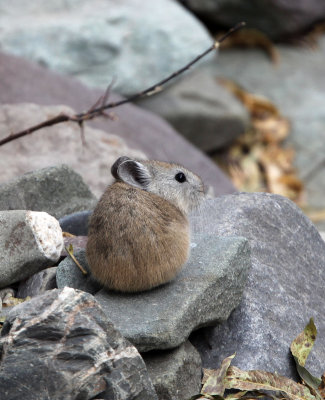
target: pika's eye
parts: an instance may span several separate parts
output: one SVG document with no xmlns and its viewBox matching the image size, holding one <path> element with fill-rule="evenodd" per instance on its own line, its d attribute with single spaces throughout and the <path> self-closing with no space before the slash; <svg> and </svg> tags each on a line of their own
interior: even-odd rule
<svg viewBox="0 0 325 400">
<path fill-rule="evenodd" d="M 178 182 L 182 183 L 186 181 L 186 177 L 184 173 L 180 172 L 175 175 L 175 178 Z"/>
</svg>

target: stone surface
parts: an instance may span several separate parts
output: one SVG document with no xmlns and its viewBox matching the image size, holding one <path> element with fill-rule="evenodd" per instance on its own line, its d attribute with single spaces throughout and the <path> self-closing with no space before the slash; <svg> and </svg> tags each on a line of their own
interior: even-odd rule
<svg viewBox="0 0 325 400">
<path fill-rule="evenodd" d="M 241 103 L 228 91 L 219 84 L 212 74 L 208 74 L 204 71 L 198 71 L 172 84 L 165 90 L 155 95 L 139 101 L 138 104 L 143 107 L 158 114 L 164 118 L 169 122 L 182 134 L 189 140 L 204 151 L 212 151 L 231 143 L 236 137 L 244 132 L 249 125 L 249 117 L 247 111 Z"/>
<path fill-rule="evenodd" d="M 203 25 L 189 12 L 172 0 L 135 0 L 131 2 L 127 0 L 94 0 L 90 2 L 86 0 L 52 0 L 50 4 L 40 0 L 30 3 L 23 3 L 19 0 L 14 0 L 9 3 L 2 0 L 0 4 L 0 24 L 2 28 L 0 34 L 1 48 L 5 51 L 28 58 L 59 72 L 75 76 L 92 86 L 105 88 L 116 77 L 116 91 L 125 95 L 141 91 L 164 78 L 187 63 L 211 45 L 212 39 Z"/>
<path fill-rule="evenodd" d="M 54 400 L 69 399 L 145 400 L 157 400 L 154 390 L 143 361 L 136 349 L 126 341 L 107 319 L 93 297 L 86 293 L 68 288 L 61 290 L 52 290 L 43 295 L 15 307 L 9 314 L 2 330 L 0 342 L 0 376 L 1 398 L 10 400 L 19 399 L 37 400 L 41 398 Z"/>
<path fill-rule="evenodd" d="M 56 263 L 60 256 L 63 245 L 62 232 L 57 220 L 44 212 L 40 213 L 22 210 L 15 210 L 11 211 L 0 211 L 0 288 L 5 287 L 26 278 L 43 269 Z"/>
<path fill-rule="evenodd" d="M 229 180 L 211 160 L 182 137 L 168 124 L 159 117 L 131 104 L 126 104 L 121 107 L 114 109 L 115 120 L 99 118 L 86 124 L 117 135 L 121 138 L 125 139 L 129 147 L 142 150 L 151 159 L 156 159 L 164 161 L 176 161 L 200 175 L 206 184 L 213 186 L 215 194 L 233 193 L 235 189 Z M 103 91 L 90 89 L 71 77 L 66 78 L 20 58 L 0 53 L 0 103 L 32 102 L 43 105 L 50 105 L 65 104 L 72 107 L 79 112 L 87 109 L 97 101 L 99 97 L 103 95 Z M 5 157 L 15 158 L 14 174 L 7 164 L 0 179 L 4 180 L 9 179 L 9 174 L 19 175 L 25 172 L 27 167 L 16 157 L 18 150 L 6 144 L 0 151 L 0 162 Z M 33 134 L 34 141 L 43 141 L 44 135 Z M 110 101 L 116 101 L 122 99 L 118 96 L 111 92 Z M 105 158 L 105 154 L 99 154 L 97 162 L 102 164 Z M 54 146 L 59 148 L 64 152 L 64 143 L 60 144 L 56 141 Z M 93 173 L 92 178 L 92 185 L 96 185 L 98 177 Z M 46 158 L 51 157 L 48 152 Z M 6 131 L 0 134 L 6 135 Z M 105 162 L 105 174 L 107 167 Z"/>
<path fill-rule="evenodd" d="M 296 369 L 293 365 L 289 349 L 291 342 L 304 328 L 310 317 L 314 317 L 318 332 L 318 337 L 307 362 L 308 368 L 318 377 L 324 372 L 325 348 L 325 321 L 323 317 L 325 296 L 324 292 L 325 244 L 314 226 L 303 214 L 293 202 L 281 196 L 262 193 L 243 193 L 235 195 L 223 196 L 205 202 L 196 216 L 192 216 L 192 225 L 194 232 L 208 233 L 223 236 L 245 236 L 249 241 L 252 253 L 252 268 L 249 273 L 248 282 L 240 305 L 233 312 L 227 321 L 213 328 L 208 328 L 195 333 L 192 342 L 200 351 L 204 367 L 217 368 L 224 358 L 236 352 L 234 364 L 245 370 L 254 369 L 266 370 L 290 377 L 296 378 Z"/>
<path fill-rule="evenodd" d="M 74 213 L 67 215 L 63 217 L 59 220 L 60 225 L 63 232 L 67 232 L 78 236 L 87 236 L 88 232 L 88 221 L 91 214 L 91 212 L 89 211 L 82 211 L 80 212 Z"/>
<path fill-rule="evenodd" d="M 56 273 L 57 267 L 51 267 L 43 270 L 33 275 L 26 280 L 20 282 L 17 293 L 16 297 L 21 298 L 26 298 L 27 296 L 34 297 L 38 295 L 42 294 L 47 290 L 49 290 L 57 288 L 56 283 Z"/>
<path fill-rule="evenodd" d="M 96 199 L 82 179 L 81 176 L 66 165 L 58 165 L 60 166 L 44 168 L 27 173 L 6 183 L 0 184 L 0 210 L 23 210 L 44 211 L 57 218 L 76 211 L 92 208 L 96 205 Z"/>
<path fill-rule="evenodd" d="M 283 0 L 253 0 L 249 1 L 241 0 L 182 0 L 182 2 L 202 18 L 217 25 L 230 27 L 241 21 L 245 21 L 248 27 L 257 29 L 265 33 L 272 38 L 277 39 L 281 39 L 302 32 L 311 27 L 313 23 L 318 22 L 325 19 L 325 4 L 317 0 L 301 0 L 297 1 Z"/>
<path fill-rule="evenodd" d="M 188 400 L 190 397 L 199 393 L 201 388 L 201 376 L 202 372 L 200 355 L 194 347 L 188 341 L 176 349 L 166 351 L 143 353 L 142 356 L 146 365 L 149 375 L 157 393 L 159 400 Z"/>
<path fill-rule="evenodd" d="M 59 289 L 67 286 L 73 288 L 82 290 L 93 294 L 99 291 L 103 287 L 93 280 L 89 272 L 89 268 L 87 263 L 85 254 L 85 250 L 81 250 L 77 251 L 74 251 L 74 255 L 83 268 L 89 273 L 85 276 L 80 269 L 70 257 L 66 257 L 63 261 L 61 261 L 58 267 L 56 275 L 56 282 Z"/>
<path fill-rule="evenodd" d="M 130 340 L 139 350 L 143 352 L 155 349 L 167 349 L 175 347 L 186 341 L 192 331 L 203 326 L 213 325 L 228 318 L 231 312 L 240 302 L 250 264 L 249 248 L 244 238 L 219 238 L 213 235 L 204 235 L 192 237 L 192 246 L 190 259 L 174 281 L 149 291 L 135 294 L 125 294 L 108 292 L 103 289 L 99 292 L 95 296 L 108 317 L 126 338 Z"/>
<path fill-rule="evenodd" d="M 117 158 L 124 155 L 137 158 L 146 158 L 143 152 L 130 149 L 121 138 L 103 131 L 91 128 L 86 124 L 84 128 L 84 144 L 82 139 L 79 124 L 71 123 L 60 124 L 41 130 L 33 135 L 28 135 L 6 145 L 1 152 L 0 168 L 6 171 L 0 181 L 9 180 L 17 175 L 25 172 L 59 164 L 66 164 L 80 174 L 86 183 L 97 196 L 103 192 L 108 184 L 113 183 L 113 178 L 110 173 L 110 168 Z M 60 114 L 61 112 L 72 116 L 77 112 L 66 106 L 41 106 L 29 103 L 24 104 L 6 105 L 0 106 L 0 138 L 6 136 L 11 132 L 17 132 Z M 85 185 L 80 184 L 80 194 L 75 194 L 81 198 L 86 196 L 81 189 L 85 189 Z M 83 208 L 71 208 L 70 212 L 84 209 Z M 11 155 L 19 153 L 19 159 Z M 76 190 L 77 184 L 71 186 Z M 76 181 L 80 182 L 80 178 Z"/>
<path fill-rule="evenodd" d="M 222 51 L 218 60 L 218 65 L 210 65 L 212 72 L 222 77 L 226 77 L 234 80 L 247 90 L 265 96 L 273 101 L 283 115 L 289 118 L 291 125 L 291 133 L 286 142 L 296 150 L 295 164 L 306 188 L 308 205 L 319 210 L 324 210 L 325 184 L 325 110 L 323 106 L 325 99 L 325 81 L 323 77 L 325 58 L 325 36 L 321 36 L 318 42 L 318 47 L 312 51 L 306 47 L 290 47 L 282 45 L 277 47 L 280 57 L 280 61 L 276 68 L 259 50 L 243 50 L 235 49 Z M 316 225 L 321 229 L 325 230 L 325 221 Z"/>
</svg>

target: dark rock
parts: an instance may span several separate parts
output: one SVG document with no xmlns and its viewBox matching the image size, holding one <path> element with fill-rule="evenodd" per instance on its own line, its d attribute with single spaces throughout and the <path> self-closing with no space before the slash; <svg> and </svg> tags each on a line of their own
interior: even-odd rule
<svg viewBox="0 0 325 400">
<path fill-rule="evenodd" d="M 248 283 L 240 305 L 233 312 L 228 320 L 214 328 L 203 329 L 194 334 L 191 340 L 201 354 L 204 368 L 218 368 L 221 361 L 226 357 L 236 352 L 236 356 L 233 363 L 243 369 L 260 369 L 278 373 L 290 377 L 296 378 L 296 369 L 292 367 L 292 362 L 289 352 L 290 343 L 304 328 L 310 317 L 314 317 L 318 332 L 318 338 L 306 364 L 315 375 L 319 376 L 324 372 L 325 349 L 325 321 L 323 317 L 324 293 L 325 244 L 313 225 L 293 202 L 281 196 L 262 193 L 250 194 L 243 193 L 235 195 L 223 196 L 204 203 L 196 216 L 192 218 L 193 232 L 215 234 L 222 236 L 245 236 L 249 241 L 252 253 L 252 268 L 249 273 Z"/>
<path fill-rule="evenodd" d="M 87 236 L 88 232 L 88 221 L 90 216 L 92 212 L 90 211 L 83 211 L 74 213 L 65 216 L 59 220 L 60 225 L 63 232 L 67 232 L 78 236 Z"/>
<path fill-rule="evenodd" d="M 143 361 L 136 349 L 125 340 L 107 319 L 93 297 L 86 293 L 68 288 L 61 290 L 55 289 L 15 307 L 9 314 L 1 332 L 0 347 L 0 375 L 1 399 L 11 400 L 26 399 L 30 400 L 49 399 L 54 400 L 91 399 L 98 398 L 110 400 L 156 400 L 157 398 Z"/>
<path fill-rule="evenodd" d="M 27 173 L 16 179 L 0 185 L 0 210 L 25 210 L 44 211 L 57 218 L 64 216 L 73 212 L 88 209 L 94 207 L 96 203 L 96 199 L 82 179 L 81 176 L 65 165 L 55 167 L 51 167 L 38 170 Z"/>
<path fill-rule="evenodd" d="M 213 325 L 227 319 L 232 311 L 239 303 L 241 299 L 250 265 L 250 257 L 246 239 L 241 237 L 221 238 L 214 235 L 197 235 L 192 238 L 192 248 L 189 260 L 175 280 L 167 284 L 146 292 L 131 294 L 108 292 L 103 289 L 95 295 L 108 317 L 122 333 L 128 339 L 142 352 L 158 349 L 171 349 L 186 341 L 192 331 L 203 326 Z"/>
<path fill-rule="evenodd" d="M 325 19 L 325 4 L 317 0 L 301 0 L 297 1 L 283 0 L 253 0 L 249 1 L 241 0 L 183 0 L 181 1 L 199 16 L 210 23 L 219 24 L 227 27 L 231 27 L 241 21 L 245 21 L 248 27 L 257 29 L 265 33 L 273 39 L 282 39 L 304 31 L 314 23 Z"/>
<path fill-rule="evenodd" d="M 18 288 L 17 295 L 18 298 L 34 297 L 38 295 L 43 294 L 45 291 L 57 288 L 56 281 L 56 273 L 57 267 L 50 267 L 52 268 L 47 268 L 33 275 L 25 281 L 21 281 Z"/>
<path fill-rule="evenodd" d="M 139 101 L 138 104 L 147 109 L 163 117 L 191 142 L 204 151 L 212 151 L 229 144 L 239 135 L 245 131 L 249 124 L 249 117 L 247 111 L 241 103 L 228 91 L 219 84 L 214 76 L 204 71 L 200 71 L 190 75 L 171 85 L 165 90 L 158 94 Z"/>
<path fill-rule="evenodd" d="M 84 275 L 80 269 L 70 257 L 66 257 L 63 261 L 61 261 L 57 269 L 56 276 L 56 282 L 59 289 L 67 286 L 73 288 L 82 290 L 87 292 L 93 294 L 99 291 L 103 287 L 92 279 L 87 262 L 85 254 L 85 250 L 75 251 L 74 255 L 83 268 L 87 271 L 87 275 Z"/>
<path fill-rule="evenodd" d="M 115 120 L 99 118 L 86 124 L 120 136 L 126 140 L 128 147 L 140 149 L 151 159 L 160 159 L 164 161 L 176 161 L 200 175 L 206 184 L 214 187 L 215 194 L 233 193 L 235 189 L 229 180 L 211 160 L 182 137 L 168 124 L 159 117 L 131 104 L 126 104 L 121 107 L 114 109 Z M 32 102 L 43 105 L 50 105 L 65 104 L 73 108 L 78 112 L 89 109 L 103 94 L 103 90 L 95 89 L 90 89 L 71 77 L 63 77 L 48 70 L 19 58 L 0 53 L 0 103 Z M 6 154 L 15 159 L 15 163 L 8 172 L 7 162 L 3 169 L 1 180 L 6 180 L 14 174 L 19 175 L 30 170 L 30 160 L 36 156 L 34 151 L 26 164 L 21 164 L 16 156 L 19 150 L 10 148 L 10 143 L 6 145 Z M 45 134 L 39 132 L 32 135 L 34 141 L 42 141 Z M 108 170 L 108 165 L 105 161 L 106 157 L 103 152 L 98 157 L 102 162 L 104 168 Z M 63 151 L 65 146 L 64 142 L 60 143 L 56 142 L 51 145 Z M 96 174 L 92 174 L 92 188 L 97 184 L 99 178 Z M 110 101 L 116 101 L 122 98 L 110 92 Z M 44 156 L 45 161 L 48 155 L 48 151 Z M 72 124 L 63 124 L 66 128 Z M 80 153 L 82 153 L 82 147 L 80 143 Z M 82 159 L 78 164 L 83 165 Z M 3 153 L 0 159 L 1 164 Z M 2 132 L 3 136 L 7 132 Z"/>
<path fill-rule="evenodd" d="M 165 351 L 154 351 L 142 354 L 145 363 L 150 377 L 158 396 L 159 400 L 188 400 L 190 397 L 199 393 L 201 386 L 201 378 L 202 372 L 200 355 L 194 347 L 188 341 L 176 349 Z"/>
<path fill-rule="evenodd" d="M 13 283 L 26 278 L 43 269 L 56 263 L 59 259 L 63 245 L 62 232 L 57 220 L 45 212 L 36 212 L 21 210 L 13 210 L 11 211 L 0 211 L 0 288 L 5 287 Z"/>
</svg>

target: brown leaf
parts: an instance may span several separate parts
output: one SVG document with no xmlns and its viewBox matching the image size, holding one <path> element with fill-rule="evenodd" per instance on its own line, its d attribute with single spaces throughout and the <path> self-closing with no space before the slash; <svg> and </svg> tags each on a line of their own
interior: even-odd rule
<svg viewBox="0 0 325 400">
<path fill-rule="evenodd" d="M 284 392 L 289 400 L 314 400 L 317 398 L 312 395 L 307 387 L 297 383 L 288 378 L 267 372 L 257 370 L 243 371 L 236 367 L 229 367 L 225 380 L 226 389 L 255 390 L 262 390 L 279 392 Z"/>
<path fill-rule="evenodd" d="M 223 396 L 225 389 L 224 379 L 226 375 L 228 369 L 232 360 L 235 356 L 235 353 L 222 361 L 220 368 L 216 370 L 207 370 L 203 379 L 204 383 L 201 393 L 204 395 L 210 395 L 214 396 L 216 395 Z"/>
</svg>

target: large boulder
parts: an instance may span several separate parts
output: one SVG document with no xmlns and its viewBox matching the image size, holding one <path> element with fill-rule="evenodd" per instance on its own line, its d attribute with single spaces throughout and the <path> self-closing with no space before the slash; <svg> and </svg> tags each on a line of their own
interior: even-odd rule
<svg viewBox="0 0 325 400">
<path fill-rule="evenodd" d="M 199 327 L 213 325 L 228 318 L 233 309 L 238 305 L 241 299 L 250 265 L 250 255 L 246 239 L 241 237 L 229 238 L 220 238 L 215 235 L 196 235 L 191 238 L 191 254 L 189 260 L 175 280 L 169 283 L 145 292 L 128 294 L 102 290 L 94 295 L 109 318 L 125 337 L 129 340 L 142 352 L 159 349 L 168 349 L 176 347 L 186 341 L 191 332 Z M 88 276 L 84 277 L 71 259 L 65 259 L 58 267 L 57 279 L 58 287 L 71 286 L 75 288 L 79 287 L 93 292 L 93 284 Z M 83 266 L 87 267 L 85 253 L 81 250 L 74 255 Z"/>
<path fill-rule="evenodd" d="M 193 231 L 231 237 L 240 235 L 247 238 L 251 246 L 252 268 L 249 273 L 248 282 L 240 305 L 236 308 L 227 321 L 215 327 L 199 331 L 192 337 L 192 342 L 200 351 L 204 367 L 217 368 L 224 358 L 236 352 L 235 364 L 244 370 L 255 369 L 265 370 L 296 378 L 296 370 L 293 366 L 293 360 L 290 356 L 290 343 L 304 328 L 310 317 L 314 317 L 318 332 L 318 338 L 307 363 L 311 371 L 320 377 L 324 370 L 325 350 L 325 322 L 324 318 L 325 286 L 325 244 L 316 229 L 292 201 L 280 196 L 263 193 L 250 194 L 242 193 L 217 198 L 204 203 L 199 213 L 192 218 Z"/>
<path fill-rule="evenodd" d="M 55 289 L 15 307 L 8 315 L 2 330 L 0 341 L 0 375 L 1 399 L 11 400 L 24 398 L 30 400 L 48 399 L 55 400 L 92 399 L 97 398 L 111 400 L 158 400 L 143 361 L 136 349 L 126 340 L 120 334 L 106 317 L 94 298 L 89 294 L 69 288 L 61 290 Z"/>
<path fill-rule="evenodd" d="M 241 103 L 228 91 L 219 84 L 213 75 L 204 71 L 197 71 L 170 86 L 165 90 L 155 95 L 136 102 L 141 106 L 162 116 L 190 141 L 204 151 L 212 151 L 230 144 L 236 137 L 245 132 L 249 125 L 249 117 L 247 111 Z"/>
<path fill-rule="evenodd" d="M 258 29 L 265 33 L 273 39 L 283 39 L 302 32 L 311 27 L 313 23 L 318 22 L 325 19 L 325 6 L 324 2 L 316 0 L 301 0 L 297 1 L 285 0 L 253 0 L 249 1 L 241 0 L 182 0 L 182 2 L 198 15 L 200 18 L 220 26 L 230 27 L 241 21 L 245 21 L 249 27 Z"/>
<path fill-rule="evenodd" d="M 130 104 L 126 104 L 121 107 L 114 109 L 115 120 L 99 118 L 86 124 L 116 135 L 125 140 L 129 148 L 140 149 L 146 154 L 148 158 L 166 161 L 176 161 L 200 175 L 207 185 L 213 186 L 215 194 L 234 193 L 235 188 L 215 164 L 205 155 L 185 140 L 169 125 L 160 118 L 149 112 Z M 0 53 L 0 103 L 12 103 L 31 102 L 43 105 L 50 105 L 65 104 L 73 108 L 78 112 L 89 109 L 103 94 L 102 90 L 89 89 L 73 78 L 63 77 L 37 65 L 16 57 Z M 12 174 L 19 175 L 30 170 L 29 166 L 24 163 L 20 163 L 20 159 L 16 157 L 17 151 L 21 139 L 17 139 L 17 145 L 7 144 L 0 149 L 0 160 L 15 158 L 14 172 L 5 167 L 0 180 L 7 180 Z M 112 144 L 111 136 L 107 135 L 105 140 L 110 141 L 104 152 L 96 156 L 98 164 L 104 165 L 104 173 L 106 173 L 109 164 L 106 160 L 106 154 L 111 144 L 114 149 L 115 138 Z M 43 136 L 48 135 L 47 131 L 33 133 L 31 137 L 34 142 L 49 141 Z M 64 152 L 65 143 L 52 142 L 51 151 L 53 151 L 58 147 Z M 9 126 L 6 130 L 1 129 L 1 137 L 11 133 L 13 129 Z M 120 97 L 112 93 L 108 101 L 118 101 Z M 76 137 L 77 145 L 82 150 L 79 130 Z M 96 185 L 97 175 L 92 174 L 92 185 Z M 43 158 L 51 158 L 51 152 L 47 151 Z M 25 123 L 20 126 L 21 130 L 29 127 Z M 92 141 L 88 134 L 85 141 Z M 65 130 L 71 124 L 63 124 Z M 94 169 L 95 160 L 91 160 Z M 4 121 L 2 127 L 6 127 Z M 2 119 L 6 120 L 5 114 Z"/>
<path fill-rule="evenodd" d="M 37 212 L 21 210 L 15 210 L 11 211 L 0 211 L 0 288 L 5 287 L 11 284 L 27 278 L 39 271 L 54 264 L 59 260 L 63 246 L 62 232 L 58 222 L 54 217 L 44 212 Z"/>
<path fill-rule="evenodd" d="M 140 91 L 164 78 L 190 61 L 210 45 L 212 40 L 204 26 L 189 12 L 172 0 L 145 1 L 141 0 L 98 0 L 91 2 L 84 0 L 54 0 L 47 2 L 40 0 L 28 3 L 17 0 L 6 2 L 2 0 L 0 4 L 0 43 L 3 50 L 38 62 L 54 70 L 77 77 L 92 86 L 106 88 L 113 78 L 117 78 L 115 85 L 117 92 L 127 95 Z"/>
</svg>

